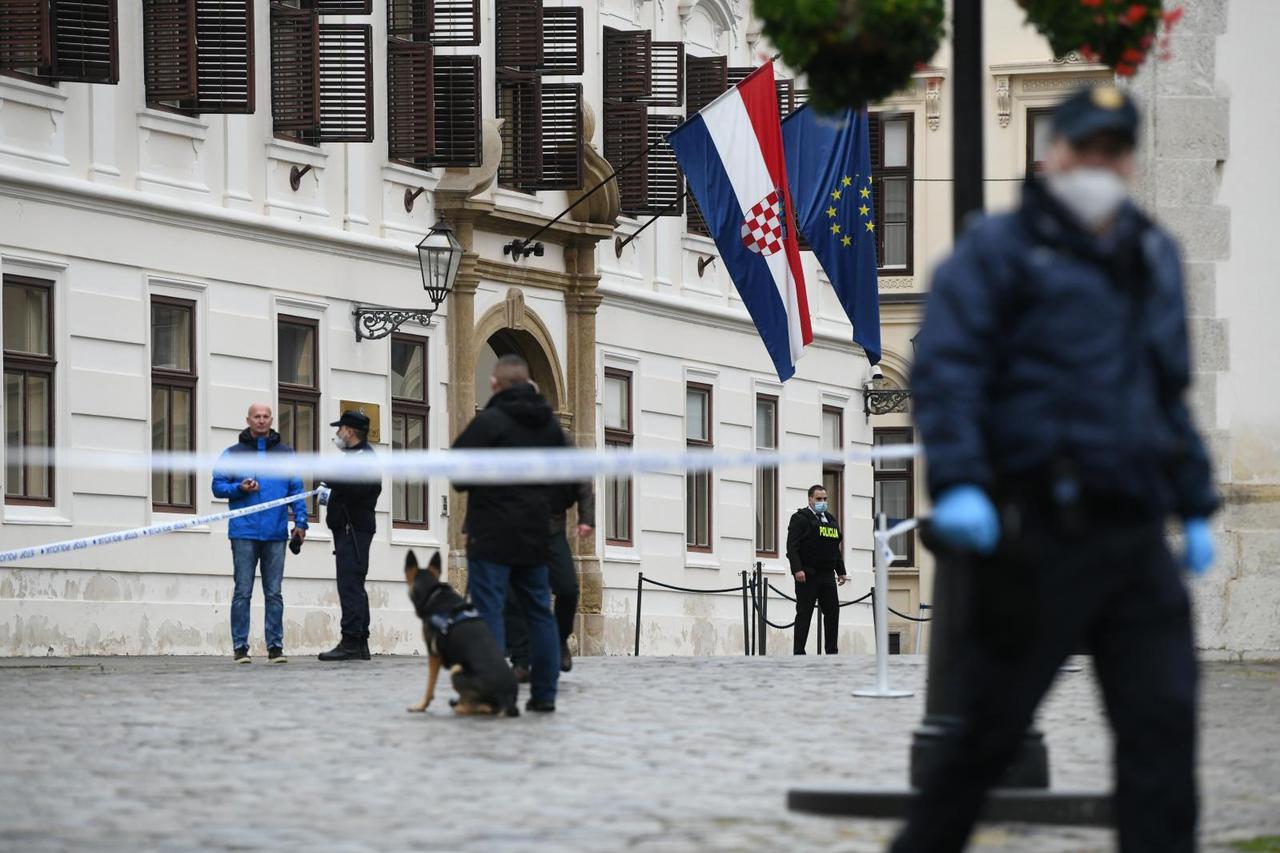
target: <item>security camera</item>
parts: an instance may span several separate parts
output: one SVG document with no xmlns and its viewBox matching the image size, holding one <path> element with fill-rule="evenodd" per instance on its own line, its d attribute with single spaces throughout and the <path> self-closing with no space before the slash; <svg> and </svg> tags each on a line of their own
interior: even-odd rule
<svg viewBox="0 0 1280 853">
<path fill-rule="evenodd" d="M 870 391 L 876 389 L 882 384 L 884 377 L 883 372 L 877 364 L 871 367 L 869 376 L 862 384 L 864 391 Z"/>
<path fill-rule="evenodd" d="M 872 381 L 877 381 L 884 378 L 883 372 L 879 365 L 873 365 L 871 368 L 871 377 Z"/>
</svg>

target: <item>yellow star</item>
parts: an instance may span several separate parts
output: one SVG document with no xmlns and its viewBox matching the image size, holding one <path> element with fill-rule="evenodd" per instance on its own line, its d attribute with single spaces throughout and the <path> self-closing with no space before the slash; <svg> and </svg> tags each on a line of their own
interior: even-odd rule
<svg viewBox="0 0 1280 853">
<path fill-rule="evenodd" d="M 867 232 L 874 232 L 875 227 L 873 222 L 866 222 L 865 225 Z"/>
<path fill-rule="evenodd" d="M 852 181 L 851 177 L 845 176 L 842 180 L 842 186 L 847 187 L 851 185 Z"/>
<path fill-rule="evenodd" d="M 831 196 L 832 200 L 840 200 L 841 196 L 841 191 L 837 189 L 832 191 Z"/>
<path fill-rule="evenodd" d="M 869 216 L 869 209 L 867 205 L 863 204 L 859 209 L 860 214 L 863 216 Z"/>
<path fill-rule="evenodd" d="M 853 243 L 852 238 L 846 235 L 841 240 L 843 246 L 848 247 Z"/>
<path fill-rule="evenodd" d="M 860 196 L 863 198 L 869 198 L 870 190 L 865 187 L 860 190 Z"/>
<path fill-rule="evenodd" d="M 874 177 L 870 176 L 868 178 L 868 184 L 872 184 L 873 182 L 873 178 Z"/>
<path fill-rule="evenodd" d="M 829 218 L 833 218 L 837 215 L 837 211 L 835 207 L 829 207 L 827 210 L 827 214 Z"/>
<path fill-rule="evenodd" d="M 831 229 L 831 234 L 839 234 L 841 229 L 840 224 L 832 224 Z"/>
</svg>

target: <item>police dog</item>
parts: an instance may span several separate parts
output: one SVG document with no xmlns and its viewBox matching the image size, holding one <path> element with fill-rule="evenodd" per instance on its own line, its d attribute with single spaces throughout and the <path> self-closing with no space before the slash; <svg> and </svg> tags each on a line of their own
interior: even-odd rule
<svg viewBox="0 0 1280 853">
<path fill-rule="evenodd" d="M 406 557 L 405 574 L 411 600 L 417 614 L 423 621 L 429 666 L 426 692 L 422 700 L 407 709 L 411 712 L 424 712 L 433 700 L 438 674 L 442 665 L 449 668 L 453 686 L 460 697 L 454 705 L 455 712 L 464 715 L 519 715 L 517 704 L 518 682 L 488 628 L 470 603 L 440 579 L 442 568 L 440 553 L 436 552 L 425 569 L 420 569 L 415 555 L 411 550 Z"/>
</svg>

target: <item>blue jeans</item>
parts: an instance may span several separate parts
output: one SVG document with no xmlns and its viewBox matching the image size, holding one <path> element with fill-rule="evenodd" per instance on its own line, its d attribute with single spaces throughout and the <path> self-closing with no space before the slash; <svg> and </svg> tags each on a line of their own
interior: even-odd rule
<svg viewBox="0 0 1280 853">
<path fill-rule="evenodd" d="M 247 647 L 250 627 L 250 604 L 253 590 L 255 571 L 260 563 L 265 606 L 265 639 L 268 647 L 283 647 L 283 604 L 282 587 L 286 542 L 242 539 L 231 539 L 234 570 L 234 591 L 231 604 L 230 619 L 233 648 Z"/>
<path fill-rule="evenodd" d="M 468 589 L 473 603 L 493 634 L 499 649 L 505 649 L 504 605 L 509 586 L 527 622 L 530 636 L 530 676 L 531 696 L 534 701 L 554 703 L 559 675 L 559 636 L 556 621 L 551 608 L 547 565 L 515 568 L 487 561 L 468 559 Z"/>
</svg>

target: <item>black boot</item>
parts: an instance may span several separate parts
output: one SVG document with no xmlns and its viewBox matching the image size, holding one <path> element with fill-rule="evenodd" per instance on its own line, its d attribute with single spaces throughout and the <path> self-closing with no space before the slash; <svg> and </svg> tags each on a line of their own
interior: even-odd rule
<svg viewBox="0 0 1280 853">
<path fill-rule="evenodd" d="M 339 644 L 331 650 L 318 655 L 319 661 L 370 660 L 367 642 L 351 638 L 343 637 Z"/>
</svg>

